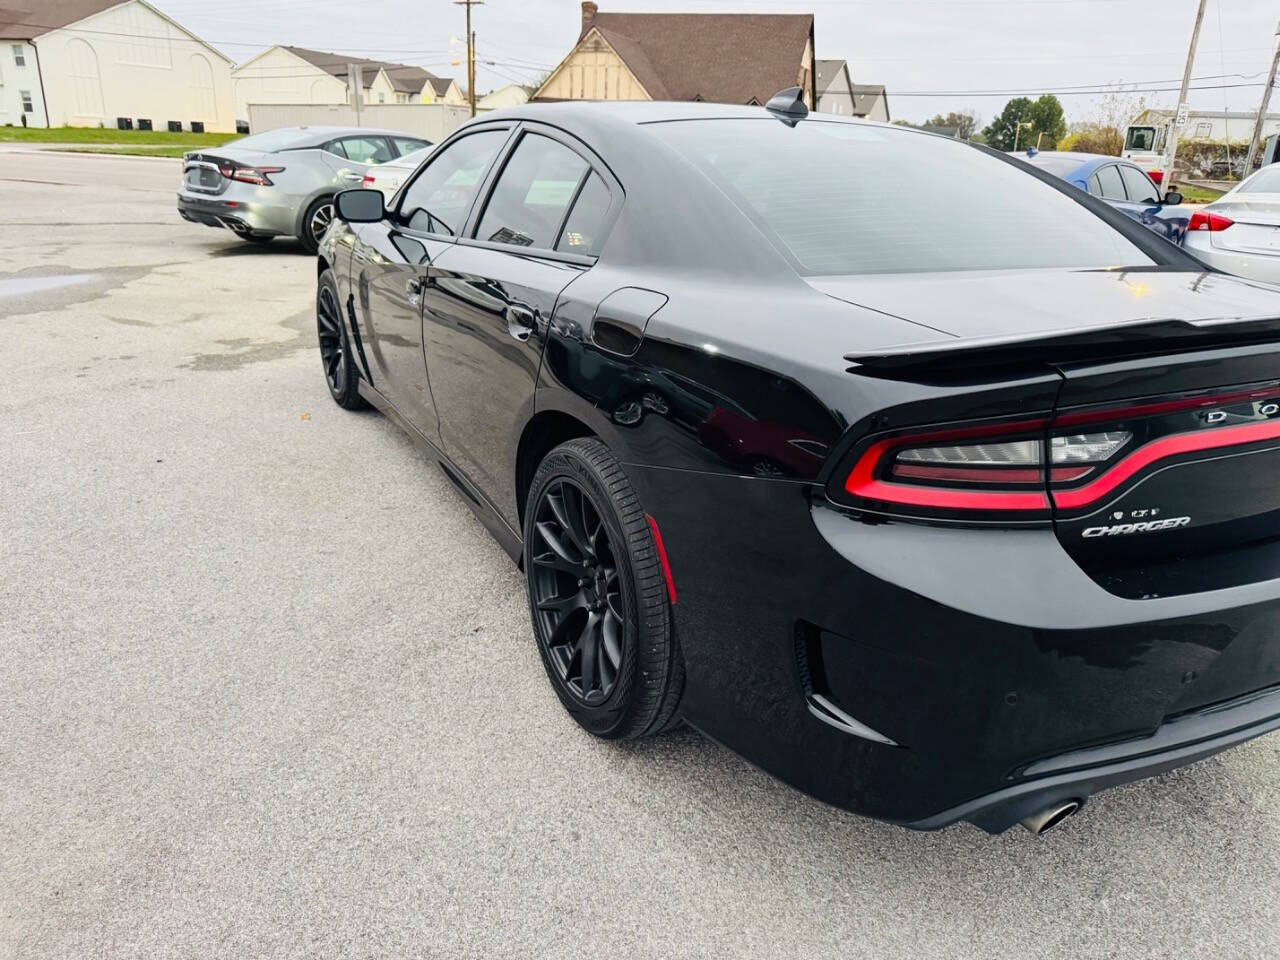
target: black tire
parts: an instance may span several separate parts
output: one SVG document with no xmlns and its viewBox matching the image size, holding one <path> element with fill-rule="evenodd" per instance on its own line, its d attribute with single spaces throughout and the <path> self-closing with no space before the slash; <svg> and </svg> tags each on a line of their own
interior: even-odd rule
<svg viewBox="0 0 1280 960">
<path fill-rule="evenodd" d="M 362 409 L 368 405 L 358 392 L 359 372 L 351 346 L 345 322 L 343 322 L 337 286 L 332 270 L 326 269 L 319 277 L 316 300 L 317 328 L 322 365 L 331 396 L 338 405 L 349 410 Z"/>
<path fill-rule="evenodd" d="M 303 216 L 298 239 L 308 254 L 317 254 L 319 243 L 323 235 L 324 230 L 319 228 L 318 222 L 323 218 L 325 229 L 332 218 L 333 196 L 326 196 L 315 199 L 307 208 Z M 329 211 L 327 217 L 321 217 L 325 210 Z"/>
<path fill-rule="evenodd" d="M 242 240 L 260 245 L 264 245 L 270 242 L 275 238 L 271 235 L 253 234 L 240 233 L 236 235 Z"/>
<path fill-rule="evenodd" d="M 684 685 L 684 665 L 675 634 L 665 575 L 647 516 L 619 463 L 598 438 L 578 438 L 556 447 L 541 462 L 530 485 L 524 528 L 526 579 L 533 629 L 548 676 L 564 707 L 585 730 L 605 739 L 630 739 L 657 733 L 678 724 L 677 712 Z"/>
</svg>

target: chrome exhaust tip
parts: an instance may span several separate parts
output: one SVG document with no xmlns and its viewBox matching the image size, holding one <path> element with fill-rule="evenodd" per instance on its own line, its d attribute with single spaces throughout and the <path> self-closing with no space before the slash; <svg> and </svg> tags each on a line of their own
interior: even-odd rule
<svg viewBox="0 0 1280 960">
<path fill-rule="evenodd" d="M 1020 821 L 1021 825 L 1033 834 L 1039 836 L 1049 831 L 1077 812 L 1081 806 L 1081 801 L 1073 799 L 1057 803 Z"/>
</svg>

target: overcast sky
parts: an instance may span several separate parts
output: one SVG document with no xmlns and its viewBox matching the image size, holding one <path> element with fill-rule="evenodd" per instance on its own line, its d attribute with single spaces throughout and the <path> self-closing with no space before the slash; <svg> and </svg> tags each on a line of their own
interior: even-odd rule
<svg viewBox="0 0 1280 960">
<path fill-rule="evenodd" d="M 1149 106 L 1174 105 L 1198 0 L 616 0 L 598 0 L 602 11 L 815 13 L 817 56 L 848 59 L 855 82 L 886 84 L 893 117 L 917 121 L 953 109 L 977 110 L 985 124 L 1013 94 L 1058 93 L 1070 119 L 1089 119 L 1098 97 L 1061 88 L 1091 89 L 1119 82 L 1175 90 L 1144 93 Z M 151 0 L 156 5 L 239 62 L 277 42 L 421 65 L 437 74 L 466 80 L 463 63 L 464 9 L 448 0 Z M 1193 76 L 1193 87 L 1231 87 L 1193 91 L 1189 98 L 1193 109 L 1256 110 L 1269 65 L 1280 4 L 1270 0 L 1209 0 Z M 481 93 L 512 81 L 530 82 L 555 66 L 577 38 L 581 15 L 578 0 L 487 0 L 472 10 L 479 59 L 477 88 Z"/>
</svg>

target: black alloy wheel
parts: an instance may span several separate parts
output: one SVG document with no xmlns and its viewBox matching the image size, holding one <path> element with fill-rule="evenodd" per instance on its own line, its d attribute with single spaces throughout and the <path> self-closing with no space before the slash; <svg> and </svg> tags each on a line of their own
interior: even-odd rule
<svg viewBox="0 0 1280 960">
<path fill-rule="evenodd" d="M 607 528 L 589 496 L 573 479 L 559 478 L 543 491 L 534 520 L 534 549 L 530 588 L 550 658 L 564 684 L 587 705 L 601 704 L 613 693 L 622 663 L 623 621 L 623 587 Z"/>
<path fill-rule="evenodd" d="M 589 732 L 607 739 L 628 739 L 656 733 L 678 724 L 677 712 L 684 684 L 684 666 L 675 634 L 667 582 L 649 517 L 642 508 L 625 472 L 604 443 L 591 436 L 561 443 L 541 461 L 531 483 L 524 516 L 524 562 L 533 629 L 548 676 L 565 709 Z"/>
<path fill-rule="evenodd" d="M 347 409 L 358 409 L 364 407 L 365 403 L 358 393 L 358 372 L 349 348 L 349 340 L 341 317 L 335 280 L 331 271 L 327 270 L 320 276 L 316 303 L 318 340 L 325 377 L 331 395 L 337 404 Z"/>
</svg>

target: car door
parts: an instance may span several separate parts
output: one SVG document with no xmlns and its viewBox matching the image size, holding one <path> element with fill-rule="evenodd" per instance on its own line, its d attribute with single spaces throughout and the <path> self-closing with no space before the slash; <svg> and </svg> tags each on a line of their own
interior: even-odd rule
<svg viewBox="0 0 1280 960">
<path fill-rule="evenodd" d="M 507 521 L 518 526 L 514 485 L 516 437 L 532 410 L 538 369 L 550 322 L 561 292 L 593 263 L 605 230 L 621 203 L 622 190 L 603 165 L 578 142 L 552 128 L 523 123 L 490 177 L 484 200 L 473 212 L 467 234 L 436 262 L 436 275 L 424 298 L 424 337 L 444 451 L 490 499 Z"/>
<path fill-rule="evenodd" d="M 372 165 L 385 162 L 393 158 L 394 152 L 387 138 L 381 135 L 363 134 L 337 138 L 325 145 L 323 155 L 327 164 L 334 173 L 333 186 L 338 190 L 359 187 L 364 173 Z"/>
<path fill-rule="evenodd" d="M 398 205 L 379 223 L 360 225 L 352 259 L 352 274 L 360 339 L 371 382 L 386 400 L 433 442 L 438 441 L 438 425 L 422 342 L 422 294 L 432 279 L 435 261 L 456 242 L 487 172 L 510 134 L 508 124 L 470 131 L 444 145 L 401 192 Z"/>
<path fill-rule="evenodd" d="M 1166 218 L 1166 211 L 1174 208 L 1166 208 L 1161 199 L 1160 191 L 1141 169 L 1133 165 L 1123 163 L 1117 165 L 1127 191 L 1126 213 L 1145 226 L 1161 236 L 1177 242 L 1176 225 Z"/>
</svg>

